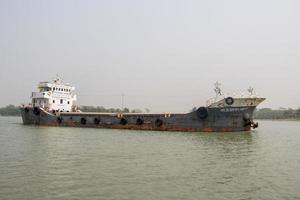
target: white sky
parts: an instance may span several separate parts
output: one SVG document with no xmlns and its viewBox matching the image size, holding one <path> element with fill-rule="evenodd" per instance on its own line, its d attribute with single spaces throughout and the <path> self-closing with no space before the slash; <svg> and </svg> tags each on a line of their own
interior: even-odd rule
<svg viewBox="0 0 300 200">
<path fill-rule="evenodd" d="M 259 94 L 268 100 L 260 106 L 276 108 L 280 106 L 296 108 L 300 105 L 299 80 L 300 64 L 300 0 L 204 0 L 186 1 L 172 0 L 168 1 L 158 0 L 145 1 L 141 0 L 82 1 L 68 0 L 30 1 L 0 0 L 0 87 L 1 93 L 0 106 L 29 102 L 30 93 L 34 90 L 39 81 L 49 80 L 59 74 L 66 81 L 76 86 L 80 105 L 96 105 L 108 107 L 121 107 L 121 94 L 125 94 L 125 106 L 132 108 L 148 108 L 152 111 L 187 111 L 196 106 L 204 105 L 207 99 L 213 96 L 213 83 L 218 80 L 223 83 L 223 92 L 239 92 L 253 86 Z"/>
</svg>

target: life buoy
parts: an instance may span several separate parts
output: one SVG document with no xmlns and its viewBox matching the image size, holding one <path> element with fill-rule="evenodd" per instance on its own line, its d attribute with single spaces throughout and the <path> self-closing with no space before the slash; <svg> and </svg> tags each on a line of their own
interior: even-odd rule
<svg viewBox="0 0 300 200">
<path fill-rule="evenodd" d="M 120 123 L 122 125 L 126 125 L 127 124 L 127 120 L 125 118 L 121 118 Z"/>
<path fill-rule="evenodd" d="M 227 97 L 225 100 L 226 104 L 228 105 L 232 105 L 234 103 L 234 99 L 231 97 Z"/>
<path fill-rule="evenodd" d="M 58 123 L 61 124 L 63 120 L 63 118 L 62 117 L 58 117 L 57 120 Z"/>
<path fill-rule="evenodd" d="M 139 118 L 137 118 L 136 123 L 138 125 L 142 125 L 144 123 L 143 119 Z"/>
<path fill-rule="evenodd" d="M 208 116 L 208 111 L 206 107 L 201 107 L 197 109 L 196 113 L 199 118 L 202 119 L 202 120 L 207 118 Z"/>
<path fill-rule="evenodd" d="M 161 127 L 163 125 L 163 121 L 162 120 L 158 118 L 157 120 L 156 118 L 155 125 L 157 127 Z"/>
<path fill-rule="evenodd" d="M 85 125 L 87 121 L 86 118 L 81 118 L 81 122 L 80 120 L 81 124 Z"/>
<path fill-rule="evenodd" d="M 98 118 L 94 118 L 94 124 L 98 125 L 100 123 L 100 119 Z"/>
<path fill-rule="evenodd" d="M 33 112 L 35 115 L 39 116 L 40 114 L 40 109 L 38 107 L 34 107 Z"/>
<path fill-rule="evenodd" d="M 27 107 L 26 106 L 24 110 L 26 114 L 27 113 L 29 112 L 29 108 Z"/>
</svg>

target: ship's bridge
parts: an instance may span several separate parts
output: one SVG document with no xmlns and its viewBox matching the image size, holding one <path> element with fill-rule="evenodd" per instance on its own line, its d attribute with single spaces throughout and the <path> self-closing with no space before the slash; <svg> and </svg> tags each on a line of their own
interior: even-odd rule
<svg viewBox="0 0 300 200">
<path fill-rule="evenodd" d="M 71 84 L 63 83 L 60 79 L 56 79 L 52 82 L 40 82 L 38 85 L 38 91 L 34 92 L 33 91 L 31 96 L 32 100 L 32 103 L 34 107 L 41 107 L 48 111 L 65 112 L 69 112 L 73 110 L 73 105 L 76 100 L 76 96 L 74 92 L 76 88 L 70 85 Z"/>
</svg>

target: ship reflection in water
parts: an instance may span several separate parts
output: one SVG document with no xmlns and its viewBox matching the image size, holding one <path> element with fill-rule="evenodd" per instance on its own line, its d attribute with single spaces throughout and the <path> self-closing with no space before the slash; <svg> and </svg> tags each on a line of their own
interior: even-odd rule
<svg viewBox="0 0 300 200">
<path fill-rule="evenodd" d="M 222 133 L 207 133 L 161 132 L 103 129 L 68 128 L 58 127 L 22 126 L 19 118 L 0 118 L 0 167 L 1 171 L 0 188 L 0 199 L 133 199 L 253 199 L 270 199 L 274 200 L 289 199 L 299 199 L 299 189 L 300 138 L 299 134 L 300 124 L 296 122 L 281 122 L 263 121 L 259 129 L 250 132 Z"/>
</svg>

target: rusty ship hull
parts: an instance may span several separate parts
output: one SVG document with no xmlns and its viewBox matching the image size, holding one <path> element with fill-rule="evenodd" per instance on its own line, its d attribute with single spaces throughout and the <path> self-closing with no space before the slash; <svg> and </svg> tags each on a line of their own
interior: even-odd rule
<svg viewBox="0 0 300 200">
<path fill-rule="evenodd" d="M 26 125 L 53 126 L 70 127 L 108 128 L 117 129 L 146 130 L 165 131 L 203 132 L 232 132 L 249 131 L 254 128 L 258 128 L 258 124 L 253 122 L 253 113 L 257 105 L 265 99 L 261 98 L 256 98 L 254 99 L 247 99 L 241 103 L 237 103 L 230 105 L 226 105 L 225 100 L 207 107 L 201 107 L 194 111 L 185 114 L 167 113 L 110 113 L 76 112 L 70 112 L 52 113 L 47 111 L 40 107 L 22 107 L 21 111 L 23 123 Z"/>
</svg>

